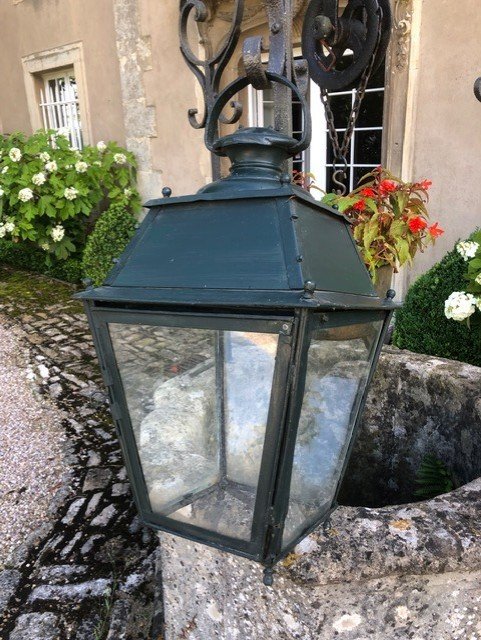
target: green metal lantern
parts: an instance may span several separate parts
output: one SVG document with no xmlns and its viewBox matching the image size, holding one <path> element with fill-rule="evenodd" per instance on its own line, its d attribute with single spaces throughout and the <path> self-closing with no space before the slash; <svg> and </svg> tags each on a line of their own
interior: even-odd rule
<svg viewBox="0 0 481 640">
<path fill-rule="evenodd" d="M 211 144 L 214 151 L 232 160 L 231 175 L 206 187 L 194 196 L 158 199 L 148 203 L 149 213 L 103 287 L 91 288 L 79 295 L 85 302 L 137 506 L 146 525 L 257 560 L 266 566 L 265 583 L 272 584 L 271 567 L 332 512 L 357 430 L 368 387 L 394 306 L 391 297 L 379 299 L 359 255 L 346 219 L 335 210 L 318 203 L 307 192 L 291 184 L 281 166 L 305 144 L 270 129 L 242 129 Z M 223 104 L 248 81 L 236 82 L 223 93 Z M 207 138 L 215 132 L 209 124 Z"/>
</svg>

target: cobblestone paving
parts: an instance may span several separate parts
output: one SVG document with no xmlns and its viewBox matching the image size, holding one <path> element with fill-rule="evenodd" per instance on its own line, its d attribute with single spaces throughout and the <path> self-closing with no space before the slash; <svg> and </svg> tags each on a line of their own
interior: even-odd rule
<svg viewBox="0 0 481 640">
<path fill-rule="evenodd" d="M 66 415 L 64 424 L 69 444 L 68 459 L 72 471 L 70 483 L 61 489 L 51 507 L 51 521 L 41 527 L 13 554 L 6 569 L 0 572 L 0 639 L 8 640 L 131 640 L 160 637 L 160 622 L 153 618 L 155 596 L 160 591 L 155 583 L 154 568 L 157 550 L 156 537 L 141 525 L 135 511 L 111 420 L 87 322 L 80 304 L 70 299 L 74 289 L 62 283 L 0 267 L 0 314 L 5 325 L 21 327 L 29 347 L 33 369 L 42 366 L 37 378 L 41 392 L 50 395 Z"/>
</svg>

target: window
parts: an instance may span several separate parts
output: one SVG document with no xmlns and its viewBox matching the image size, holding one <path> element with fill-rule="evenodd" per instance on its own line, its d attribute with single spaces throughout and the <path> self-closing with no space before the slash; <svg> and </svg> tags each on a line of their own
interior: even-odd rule
<svg viewBox="0 0 481 640">
<path fill-rule="evenodd" d="M 384 65 L 382 65 L 369 82 L 347 155 L 348 166 L 347 171 L 347 191 L 354 189 L 360 178 L 381 163 L 383 122 L 384 88 Z M 312 172 L 316 178 L 316 184 L 324 191 L 332 191 L 333 153 L 332 144 L 329 138 L 324 110 L 320 97 L 319 87 L 311 81 L 308 97 L 311 109 L 313 130 L 311 147 L 294 159 L 293 168 L 299 171 Z M 273 126 L 273 102 L 272 89 L 257 92 L 250 90 L 250 126 Z M 330 93 L 335 125 L 341 139 L 345 131 L 347 122 L 356 94 L 356 89 Z M 299 102 L 292 100 L 293 136 L 299 139 L 302 128 L 302 114 Z"/>
<path fill-rule="evenodd" d="M 57 130 L 64 128 L 68 131 L 72 147 L 80 149 L 91 142 L 92 138 L 89 103 L 82 43 L 77 42 L 28 55 L 22 58 L 25 86 L 32 130 L 33 131 L 43 128 L 49 128 Z"/>
<path fill-rule="evenodd" d="M 67 130 L 72 147 L 80 150 L 83 146 L 83 140 L 81 126 L 79 101 L 77 84 L 73 68 L 62 71 L 43 75 L 43 85 L 40 89 L 40 106 L 44 129 Z"/>
</svg>

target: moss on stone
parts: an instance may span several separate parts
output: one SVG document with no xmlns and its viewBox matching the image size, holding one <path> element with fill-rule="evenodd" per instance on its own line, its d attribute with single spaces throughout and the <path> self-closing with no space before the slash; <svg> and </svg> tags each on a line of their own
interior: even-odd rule
<svg viewBox="0 0 481 640">
<path fill-rule="evenodd" d="M 39 310 L 39 307 L 46 309 L 58 306 L 72 313 L 83 313 L 83 305 L 72 298 L 76 288 L 72 285 L 27 271 L 16 270 L 6 266 L 0 265 L 0 298 L 4 312 L 12 316 L 16 316 Z"/>
</svg>

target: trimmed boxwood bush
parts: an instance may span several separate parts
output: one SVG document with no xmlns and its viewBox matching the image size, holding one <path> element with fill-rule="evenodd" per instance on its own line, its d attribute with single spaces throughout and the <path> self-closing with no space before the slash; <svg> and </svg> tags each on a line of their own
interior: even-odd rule
<svg viewBox="0 0 481 640">
<path fill-rule="evenodd" d="M 89 236 L 83 253 L 82 268 L 83 277 L 91 279 L 96 287 L 101 285 L 112 268 L 114 259 L 119 257 L 134 234 L 137 225 L 136 220 L 126 204 L 117 203 L 110 206 L 108 210 L 100 216 L 91 235 Z"/>
<path fill-rule="evenodd" d="M 40 249 L 32 243 L 26 242 L 15 243 L 9 240 L 4 239 L 0 239 L 0 265 L 2 264 L 21 269 L 37 272 L 57 279 L 76 284 L 81 281 L 81 261 L 77 258 L 69 258 L 65 260 L 53 260 L 48 265 L 45 260 L 45 252 Z"/>
<path fill-rule="evenodd" d="M 481 367 L 481 342 L 478 332 L 472 331 L 464 324 L 447 319 L 444 314 L 444 303 L 452 292 L 465 290 L 467 282 L 464 276 L 467 272 L 467 264 L 454 248 L 441 261 L 420 277 L 416 281 L 409 289 L 403 308 L 396 312 L 396 318 L 393 342 L 397 347 L 417 352 L 466 362 Z"/>
</svg>

